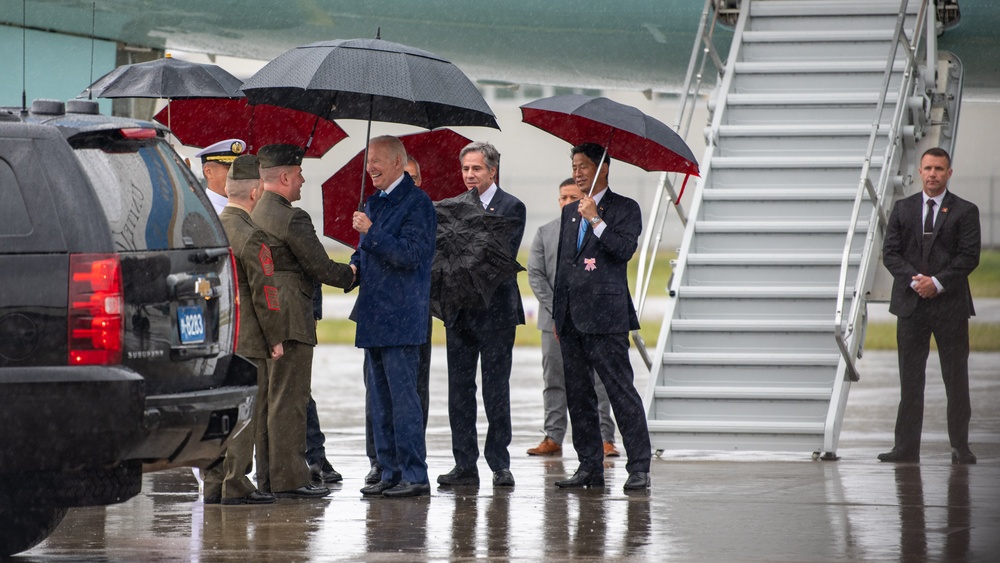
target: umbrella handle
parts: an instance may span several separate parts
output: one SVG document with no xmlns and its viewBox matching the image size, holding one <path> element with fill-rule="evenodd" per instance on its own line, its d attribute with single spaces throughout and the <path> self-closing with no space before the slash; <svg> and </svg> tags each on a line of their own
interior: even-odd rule
<svg viewBox="0 0 1000 563">
<path fill-rule="evenodd" d="M 606 160 L 608 156 L 608 148 L 610 145 L 614 135 L 615 130 L 616 129 L 612 128 L 607 142 L 604 147 L 604 151 L 600 161 L 597 165 L 597 170 L 592 181 L 592 184 L 588 193 L 588 197 L 591 197 L 594 188 L 599 174 L 599 170 Z"/>
<path fill-rule="evenodd" d="M 368 152 L 371 130 L 371 125 L 373 114 L 373 95 L 370 95 L 369 108 L 369 116 L 367 124 L 366 140 L 364 154 L 364 159 L 362 165 L 361 189 L 358 209 L 359 213 L 364 211 L 365 195 L 365 187 L 367 175 L 367 164 Z"/>
</svg>

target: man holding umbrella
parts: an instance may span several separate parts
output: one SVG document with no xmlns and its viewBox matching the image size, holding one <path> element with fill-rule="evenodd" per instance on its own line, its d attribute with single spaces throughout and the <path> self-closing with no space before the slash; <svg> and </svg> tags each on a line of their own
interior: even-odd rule
<svg viewBox="0 0 1000 563">
<path fill-rule="evenodd" d="M 358 246 L 351 260 L 360 286 L 356 307 L 356 346 L 365 350 L 368 401 L 377 459 L 382 471 L 380 480 L 361 489 L 362 494 L 395 497 L 425 496 L 430 494 L 423 427 L 423 411 L 417 389 L 420 347 L 426 343 L 430 301 L 431 267 L 435 250 L 436 216 L 430 197 L 416 186 L 404 170 L 407 154 L 402 142 L 395 137 L 384 136 L 371 139 L 368 150 L 367 171 L 378 191 L 367 199 L 364 212 L 355 212 L 351 224 L 360 235 Z"/>
<path fill-rule="evenodd" d="M 512 276 L 502 282 L 493 294 L 486 308 L 480 309 L 463 308 L 445 318 L 449 391 L 448 404 L 455 468 L 437 478 L 441 486 L 479 485 L 479 478 L 476 463 L 479 456 L 476 428 L 476 382 L 477 362 L 481 363 L 482 371 L 483 401 L 489 425 L 483 454 L 493 473 L 493 486 L 498 487 L 512 487 L 516 484 L 509 469 L 510 459 L 508 447 L 512 438 L 509 383 L 516 326 L 526 322 L 516 279 Z M 460 151 L 461 171 L 467 187 L 477 191 L 486 214 L 507 217 L 517 222 L 508 242 L 511 256 L 516 256 L 523 236 L 526 210 L 522 202 L 496 185 L 500 154 L 492 144 L 474 141 Z"/>
<path fill-rule="evenodd" d="M 562 350 L 568 408 L 573 429 L 573 441 L 580 463 L 572 478 L 556 482 L 559 488 L 604 487 L 603 449 L 593 375 L 595 371 L 603 382 L 619 425 L 628 458 L 625 490 L 645 489 L 650 486 L 649 473 L 651 450 L 643 403 L 633 384 L 633 373 L 628 354 L 628 332 L 640 328 L 629 291 L 626 267 L 637 247 L 642 225 L 639 205 L 634 200 L 612 192 L 608 187 L 608 163 L 605 148 L 593 143 L 586 143 L 572 148 L 573 180 L 591 195 L 564 207 L 562 213 L 553 312 L 555 326 Z"/>
</svg>

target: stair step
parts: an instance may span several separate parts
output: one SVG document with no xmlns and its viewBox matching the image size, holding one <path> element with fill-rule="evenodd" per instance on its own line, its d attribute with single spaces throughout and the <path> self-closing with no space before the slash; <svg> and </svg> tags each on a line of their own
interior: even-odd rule
<svg viewBox="0 0 1000 563">
<path fill-rule="evenodd" d="M 795 266 L 839 265 L 842 261 L 842 255 L 833 253 L 815 254 L 750 254 L 728 253 L 692 253 L 687 255 L 687 264 L 692 265 L 780 266 L 790 265 Z M 853 254 L 849 255 L 849 263 L 855 264 L 860 261 L 860 254 Z"/>
<path fill-rule="evenodd" d="M 715 299 L 719 298 L 748 300 L 753 299 L 799 299 L 822 298 L 835 299 L 837 295 L 837 287 L 833 285 L 827 286 L 811 286 L 807 287 L 793 286 L 738 287 L 716 286 L 680 286 L 678 290 L 678 296 L 688 299 Z M 845 288 L 845 295 L 851 295 L 852 288 Z M 832 320 L 833 312 L 831 308 L 830 314 Z"/>
<path fill-rule="evenodd" d="M 892 41 L 894 31 L 890 29 L 877 29 L 863 30 L 804 30 L 782 31 L 744 31 L 742 38 L 745 43 L 795 43 L 804 42 L 808 43 L 815 42 L 859 42 Z"/>
<path fill-rule="evenodd" d="M 695 226 L 695 233 L 736 233 L 740 234 L 763 233 L 794 233 L 801 234 L 824 233 L 846 233 L 850 225 L 848 221 L 741 221 L 699 221 Z M 856 225 L 856 232 L 866 232 L 868 228 L 868 221 L 859 221 Z"/>
<path fill-rule="evenodd" d="M 743 168 L 748 169 L 752 168 L 763 169 L 815 169 L 838 168 L 856 168 L 860 172 L 863 162 L 863 157 L 847 156 L 817 156 L 797 157 L 793 156 L 777 157 L 769 156 L 765 157 L 713 157 L 710 164 L 713 169 L 734 169 Z M 871 162 L 871 168 L 880 168 L 884 157 L 880 156 L 873 156 Z"/>
<path fill-rule="evenodd" d="M 732 189 L 720 188 L 704 190 L 702 197 L 704 201 L 811 201 L 849 200 L 853 201 L 856 197 L 857 190 L 846 188 L 824 188 L 818 189 L 799 189 L 795 188 L 779 189 L 760 188 L 756 189 Z M 866 191 L 863 199 L 868 200 Z"/>
<path fill-rule="evenodd" d="M 780 354 L 730 353 L 713 353 L 664 353 L 662 360 L 663 365 L 714 365 L 741 366 L 815 366 L 836 367 L 840 359 L 839 354 L 806 354 L 784 353 Z"/>
<path fill-rule="evenodd" d="M 765 2 L 754 2 L 751 6 L 750 17 L 797 17 L 801 16 L 814 17 L 820 16 L 867 15 L 889 15 L 894 16 L 898 14 L 900 2 L 892 0 L 882 1 L 854 0 L 849 1 L 839 0 L 811 0 L 805 3 L 798 0 L 770 0 Z M 916 14 L 918 9 L 918 2 L 909 2 L 906 9 L 906 14 Z"/>
<path fill-rule="evenodd" d="M 878 102 L 878 92 L 819 92 L 806 94 L 802 93 L 730 93 L 726 102 L 731 106 L 749 105 L 753 106 L 762 105 L 834 105 L 838 106 L 847 105 L 870 105 L 874 108 Z M 887 94 L 886 104 L 895 105 L 895 99 L 890 100 Z"/>
<path fill-rule="evenodd" d="M 832 387 L 736 387 L 732 386 L 720 387 L 698 386 L 662 386 L 654 388 L 654 398 L 659 399 L 721 399 L 730 400 L 734 399 L 753 400 L 811 400 L 826 401 L 830 399 L 832 392 Z"/>
<path fill-rule="evenodd" d="M 846 60 L 818 61 L 808 60 L 810 61 L 772 61 L 736 62 L 735 67 L 736 74 L 819 74 L 848 73 L 852 74 L 869 73 L 876 73 L 883 74 L 886 69 L 886 63 L 882 61 L 863 60 L 857 61 Z M 892 72 L 897 73 L 905 70 L 906 60 L 898 60 L 893 63 Z"/>
<path fill-rule="evenodd" d="M 650 432 L 676 432 L 757 434 L 815 434 L 822 435 L 824 430 L 824 422 L 788 422 L 766 421 L 681 421 L 649 420 L 647 424 Z"/>
<path fill-rule="evenodd" d="M 671 323 L 671 330 L 683 331 L 714 332 L 833 332 L 833 320 L 826 321 L 790 319 L 769 319 L 765 320 L 745 319 L 673 319 Z"/>
<path fill-rule="evenodd" d="M 719 127 L 718 134 L 722 137 L 774 137 L 778 136 L 787 137 L 821 137 L 844 136 L 870 136 L 873 129 L 871 123 L 837 124 L 829 124 L 803 123 L 805 124 L 751 125 L 723 125 Z M 879 127 L 878 135 L 887 137 L 889 133 L 887 128 Z"/>
</svg>

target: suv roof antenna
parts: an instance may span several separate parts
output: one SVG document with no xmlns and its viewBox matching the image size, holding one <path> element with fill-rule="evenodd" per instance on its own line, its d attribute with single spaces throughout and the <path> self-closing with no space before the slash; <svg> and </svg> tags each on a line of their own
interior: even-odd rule
<svg viewBox="0 0 1000 563">
<path fill-rule="evenodd" d="M 93 84 L 93 80 L 95 55 L 96 31 L 96 2 L 92 2 L 92 22 L 91 45 L 90 77 L 90 84 Z M 88 100 L 92 100 L 92 88 L 88 87 L 87 91 L 88 93 Z"/>
<path fill-rule="evenodd" d="M 27 114 L 26 95 L 26 0 L 22 0 L 22 106 L 21 110 L 22 114 Z"/>
</svg>

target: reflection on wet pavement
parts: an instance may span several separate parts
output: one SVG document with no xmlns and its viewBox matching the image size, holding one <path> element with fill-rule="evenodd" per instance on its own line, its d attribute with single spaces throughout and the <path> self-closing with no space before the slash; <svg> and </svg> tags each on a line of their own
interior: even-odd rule
<svg viewBox="0 0 1000 563">
<path fill-rule="evenodd" d="M 528 458 L 523 451 L 538 442 L 541 417 L 540 355 L 533 349 L 516 351 L 512 388 L 513 437 L 511 469 L 518 483 L 514 489 L 494 489 L 485 478 L 481 487 L 433 488 L 431 498 L 363 499 L 358 491 L 369 468 L 363 450 L 360 355 L 348 347 L 319 347 L 314 391 L 327 435 L 327 456 L 346 479 L 321 501 L 283 500 L 264 506 L 203 506 L 190 471 L 178 470 L 145 475 L 141 495 L 117 506 L 73 509 L 49 540 L 18 558 L 25 561 L 322 561 L 557 560 L 950 561 L 996 561 L 1000 524 L 1000 379 L 997 375 L 1000 354 L 974 354 L 972 446 L 980 461 L 977 466 L 951 466 L 946 434 L 940 375 L 929 372 L 922 464 L 887 465 L 877 462 L 874 455 L 890 446 L 896 398 L 894 353 L 865 355 L 862 380 L 852 390 L 837 462 L 812 461 L 809 453 L 766 453 L 670 452 L 652 463 L 652 490 L 627 496 L 620 488 L 627 476 L 624 457 L 606 463 L 608 489 L 560 491 L 552 484 L 577 468 L 569 438 L 562 458 Z M 442 349 L 432 375 L 428 460 L 432 479 L 452 467 Z M 479 422 L 485 431 L 485 417 L 480 410 Z M 482 459 L 479 473 L 489 475 Z"/>
</svg>

